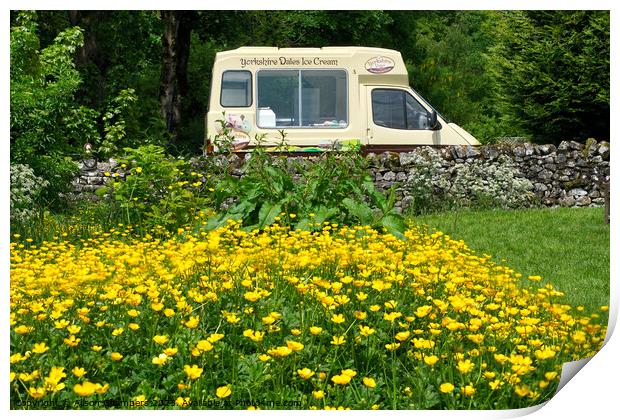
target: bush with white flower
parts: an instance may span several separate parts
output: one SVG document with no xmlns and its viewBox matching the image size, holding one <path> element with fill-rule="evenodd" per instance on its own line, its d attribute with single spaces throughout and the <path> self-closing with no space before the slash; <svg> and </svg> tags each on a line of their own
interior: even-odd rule
<svg viewBox="0 0 620 420">
<path fill-rule="evenodd" d="M 10 215 L 11 222 L 15 221 L 22 222 L 29 220 L 35 216 L 42 190 L 50 184 L 47 181 L 35 175 L 33 170 L 30 166 L 23 164 L 12 164 L 10 167 Z"/>
</svg>

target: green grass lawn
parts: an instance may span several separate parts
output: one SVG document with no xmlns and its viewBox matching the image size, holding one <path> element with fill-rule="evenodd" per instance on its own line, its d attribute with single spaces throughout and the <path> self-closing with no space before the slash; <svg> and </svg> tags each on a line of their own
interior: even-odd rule
<svg viewBox="0 0 620 420">
<path fill-rule="evenodd" d="M 610 297 L 610 228 L 604 221 L 604 212 L 602 208 L 592 208 L 572 209 L 559 208 L 555 209 L 536 209 L 513 211 L 496 210 L 482 211 L 462 211 L 415 217 L 414 221 L 420 225 L 428 225 L 431 230 L 438 229 L 456 239 L 462 239 L 473 251 L 492 255 L 496 261 L 515 269 L 526 277 L 530 275 L 540 275 L 557 289 L 565 293 L 567 302 L 576 306 L 581 305 L 593 309 L 602 305 L 608 305 Z"/>
</svg>

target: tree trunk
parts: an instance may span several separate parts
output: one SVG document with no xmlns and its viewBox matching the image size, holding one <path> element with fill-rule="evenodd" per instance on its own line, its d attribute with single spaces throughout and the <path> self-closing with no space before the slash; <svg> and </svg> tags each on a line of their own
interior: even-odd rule
<svg viewBox="0 0 620 420">
<path fill-rule="evenodd" d="M 189 55 L 191 31 L 196 18 L 196 11 L 162 11 L 161 15 L 165 25 L 162 37 L 162 63 L 159 95 L 160 99 L 161 113 L 166 122 L 167 128 L 171 134 L 173 142 L 177 141 L 179 125 L 182 121 L 182 109 L 183 99 L 188 92 L 187 69 Z"/>
</svg>

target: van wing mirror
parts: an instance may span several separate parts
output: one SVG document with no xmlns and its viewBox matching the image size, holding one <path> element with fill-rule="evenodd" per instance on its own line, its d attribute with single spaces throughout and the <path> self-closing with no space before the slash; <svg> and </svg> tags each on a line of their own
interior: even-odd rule
<svg viewBox="0 0 620 420">
<path fill-rule="evenodd" d="M 432 110 L 428 118 L 429 128 L 432 130 L 436 129 L 436 128 L 438 125 L 438 121 L 437 112 L 434 110 Z"/>
</svg>

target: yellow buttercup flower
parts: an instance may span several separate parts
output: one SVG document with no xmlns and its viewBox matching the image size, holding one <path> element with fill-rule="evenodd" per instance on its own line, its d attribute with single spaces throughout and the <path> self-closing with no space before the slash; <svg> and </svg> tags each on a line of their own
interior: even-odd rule
<svg viewBox="0 0 620 420">
<path fill-rule="evenodd" d="M 76 394 L 82 397 L 85 397 L 93 395 L 96 392 L 97 388 L 97 384 L 88 381 L 74 385 L 73 390 Z"/>
<path fill-rule="evenodd" d="M 457 369 L 460 373 L 465 374 L 471 372 L 475 366 L 476 365 L 469 360 L 462 360 L 457 363 Z"/>
<path fill-rule="evenodd" d="M 301 351 L 304 347 L 305 346 L 301 343 L 294 341 L 286 341 L 287 347 L 293 351 Z"/>
<path fill-rule="evenodd" d="M 317 390 L 312 392 L 313 397 L 318 400 L 323 399 L 325 395 L 324 391 L 320 390 Z"/>
<path fill-rule="evenodd" d="M 315 326 L 311 326 L 309 330 L 311 334 L 315 336 L 321 333 L 324 330 L 320 327 Z"/>
<path fill-rule="evenodd" d="M 363 336 L 367 337 L 375 333 L 376 330 L 367 326 L 359 325 L 360 333 Z"/>
<path fill-rule="evenodd" d="M 392 322 L 398 318 L 402 316 L 403 315 L 399 312 L 391 312 L 389 313 L 384 313 L 384 317 L 383 315 L 384 320 L 386 320 Z"/>
<path fill-rule="evenodd" d="M 185 321 L 184 324 L 187 328 L 193 329 L 197 327 L 199 324 L 199 320 L 200 320 L 199 316 L 193 316 L 189 317 L 189 320 Z"/>
<path fill-rule="evenodd" d="M 433 307 L 429 305 L 423 305 L 425 306 L 418 307 L 415 312 L 416 317 L 421 318 L 425 317 L 426 316 L 431 312 Z"/>
<path fill-rule="evenodd" d="M 34 327 L 22 325 L 19 326 L 14 329 L 14 330 L 17 334 L 24 335 L 34 330 Z"/>
<path fill-rule="evenodd" d="M 46 395 L 45 388 L 41 387 L 31 387 L 29 388 L 28 389 L 28 393 L 31 397 L 35 399 L 41 398 Z"/>
<path fill-rule="evenodd" d="M 34 353 L 41 354 L 47 352 L 49 349 L 49 347 L 43 342 L 39 343 L 37 343 L 33 346 L 32 351 Z"/>
<path fill-rule="evenodd" d="M 492 390 L 496 390 L 504 384 L 504 382 L 498 379 L 490 382 L 489 381 L 489 386 L 491 389 Z"/>
<path fill-rule="evenodd" d="M 309 379 L 310 378 L 315 375 L 315 372 L 311 370 L 308 368 L 304 368 L 302 369 L 298 369 L 297 372 L 300 377 L 305 380 Z"/>
<path fill-rule="evenodd" d="M 442 393 L 450 393 L 454 390 L 455 386 L 453 384 L 449 383 L 442 383 L 439 388 Z"/>
<path fill-rule="evenodd" d="M 229 397 L 232 393 L 232 390 L 230 386 L 228 385 L 224 386 L 222 386 L 217 388 L 216 392 L 216 396 L 219 398 L 225 398 Z"/>
<path fill-rule="evenodd" d="M 77 367 L 77 366 L 73 368 L 71 372 L 72 372 L 75 377 L 79 378 L 83 376 L 87 373 L 85 369 L 81 367 Z"/>
<path fill-rule="evenodd" d="M 166 335 L 156 335 L 153 337 L 153 341 L 158 344 L 163 345 L 167 343 L 169 341 L 169 337 Z"/>
<path fill-rule="evenodd" d="M 461 391 L 463 395 L 470 397 L 474 395 L 476 391 L 472 384 L 471 384 L 461 387 Z"/>
<path fill-rule="evenodd" d="M 80 326 L 75 325 L 71 325 L 67 327 L 67 331 L 71 334 L 74 335 L 80 332 L 81 328 Z"/>
<path fill-rule="evenodd" d="M 189 366 L 190 365 L 184 365 L 184 371 L 189 379 L 193 380 L 197 379 L 202 375 L 203 369 L 198 367 L 197 365 L 193 365 Z"/>
<path fill-rule="evenodd" d="M 376 386 L 376 381 L 373 379 L 369 377 L 363 377 L 362 380 L 364 385 L 369 388 L 375 388 Z"/>
<path fill-rule="evenodd" d="M 274 357 L 285 357 L 291 354 L 293 350 L 288 347 L 281 346 L 268 350 L 268 354 Z"/>
<path fill-rule="evenodd" d="M 410 332 L 408 331 L 403 331 L 398 333 L 397 333 L 395 337 L 398 341 L 405 341 L 409 338 L 410 334 Z"/>
<path fill-rule="evenodd" d="M 333 336 L 331 341 L 329 342 L 332 344 L 336 346 L 343 345 L 346 341 L 345 336 L 341 336 Z"/>
<path fill-rule="evenodd" d="M 433 366 L 439 361 L 439 357 L 438 357 L 435 355 L 432 355 L 428 356 L 424 356 L 424 362 L 429 365 L 432 366 Z"/>
<path fill-rule="evenodd" d="M 152 363 L 160 366 L 166 364 L 168 357 L 165 353 L 163 353 L 158 356 L 157 356 L 152 359 Z"/>
<path fill-rule="evenodd" d="M 339 324 L 345 322 L 345 319 L 344 315 L 340 314 L 335 314 L 331 316 L 331 321 L 337 324 Z"/>
<path fill-rule="evenodd" d="M 79 338 L 77 338 L 73 335 L 72 335 L 68 338 L 66 338 L 63 340 L 65 344 L 71 347 L 74 347 L 78 345 L 81 341 L 81 339 Z"/>
<path fill-rule="evenodd" d="M 331 380 L 336 384 L 341 385 L 345 385 L 349 383 L 351 381 L 351 377 L 347 375 L 336 375 L 331 378 Z"/>
<path fill-rule="evenodd" d="M 124 356 L 121 353 L 117 352 L 112 352 L 110 356 L 113 361 L 118 361 L 122 360 Z"/>
</svg>

